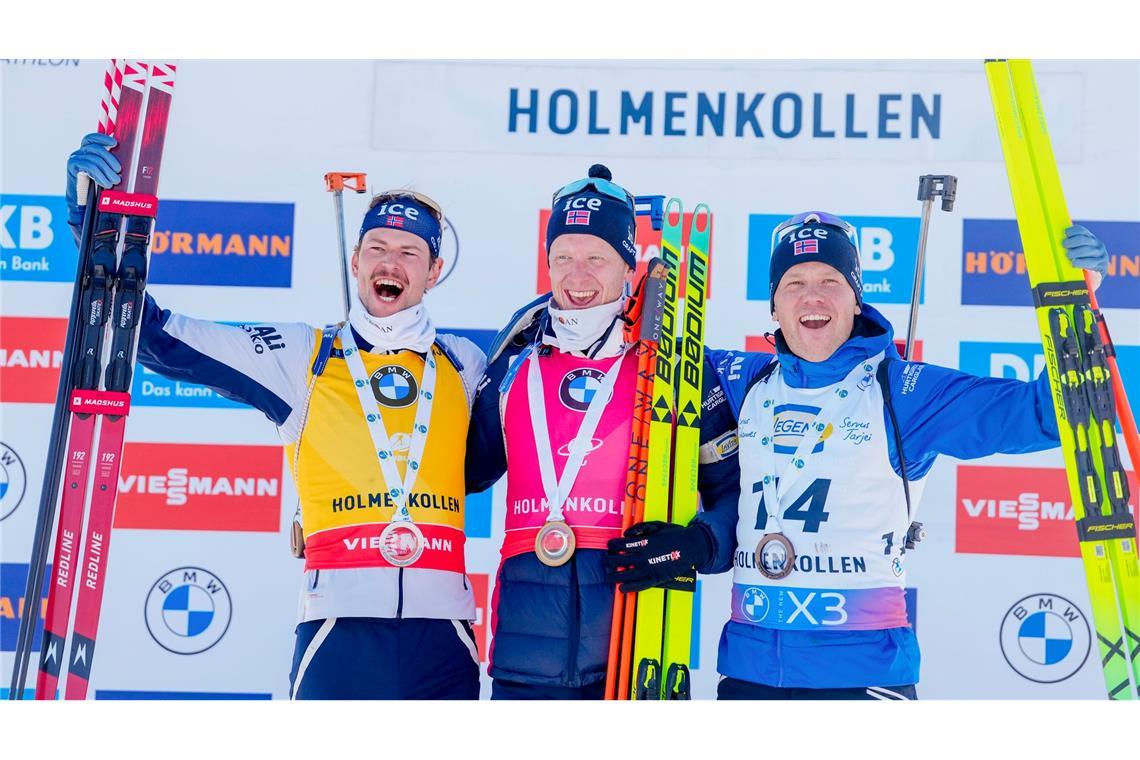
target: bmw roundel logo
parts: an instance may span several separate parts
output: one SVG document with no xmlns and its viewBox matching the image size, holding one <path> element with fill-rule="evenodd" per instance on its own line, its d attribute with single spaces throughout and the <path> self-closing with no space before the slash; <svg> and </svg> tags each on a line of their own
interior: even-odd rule
<svg viewBox="0 0 1140 760">
<path fill-rule="evenodd" d="M 390 408 L 401 408 L 409 406 L 415 402 L 419 390 L 417 381 L 412 373 L 404 367 L 396 365 L 389 365 L 380 368 L 372 374 L 370 381 L 374 396 L 380 405 Z"/>
<path fill-rule="evenodd" d="M 600 389 L 605 376 L 604 372 L 590 368 L 580 368 L 567 373 L 559 384 L 559 397 L 564 406 L 572 410 L 580 412 L 586 412 L 591 402 Z"/>
<path fill-rule="evenodd" d="M 26 471 L 22 462 L 15 450 L 0 441 L 0 522 L 16 511 L 21 502 L 26 490 Z"/>
<path fill-rule="evenodd" d="M 762 622 L 766 617 L 770 608 L 770 603 L 768 597 L 762 589 L 755 587 L 748 587 L 743 594 L 741 601 L 741 611 L 746 618 L 755 623 Z"/>
<path fill-rule="evenodd" d="M 1067 599 L 1053 594 L 1035 594 L 1021 599 L 1010 608 L 1003 619 L 1000 631 L 1000 644 L 1004 657 L 1012 669 L 1026 679 L 1039 683 L 1054 683 L 1068 679 L 1080 670 L 1091 651 L 1091 635 L 1088 622 L 1083 612 Z"/>
<path fill-rule="evenodd" d="M 146 624 L 153 639 L 165 649 L 176 654 L 191 655 L 203 652 L 217 644 L 227 631 L 232 615 L 232 602 L 228 591 L 220 579 L 205 569 L 194 567 L 181 567 L 167 573 L 155 582 L 148 595 L 145 608 Z"/>
</svg>

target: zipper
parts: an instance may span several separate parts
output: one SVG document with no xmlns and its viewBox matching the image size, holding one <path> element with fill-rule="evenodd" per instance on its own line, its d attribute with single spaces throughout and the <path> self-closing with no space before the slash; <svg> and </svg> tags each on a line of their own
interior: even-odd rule
<svg viewBox="0 0 1140 760">
<path fill-rule="evenodd" d="M 396 618 L 402 618 L 402 614 L 404 595 L 403 587 L 404 573 L 404 568 L 400 567 L 398 570 L 398 602 L 396 614 Z"/>
<path fill-rule="evenodd" d="M 570 579 L 569 590 L 571 595 L 569 607 L 570 615 L 568 666 L 568 683 L 576 684 L 578 680 L 577 667 L 577 653 L 579 644 L 580 632 L 579 610 L 580 604 L 577 565 L 577 552 L 571 557 L 570 566 Z"/>
</svg>

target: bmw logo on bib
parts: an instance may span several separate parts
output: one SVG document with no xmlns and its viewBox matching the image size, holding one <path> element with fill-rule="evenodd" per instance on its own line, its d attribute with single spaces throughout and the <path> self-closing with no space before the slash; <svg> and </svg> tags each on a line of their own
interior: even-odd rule
<svg viewBox="0 0 1140 760">
<path fill-rule="evenodd" d="M 176 654 L 191 655 L 203 652 L 212 647 L 224 636 L 230 623 L 232 612 L 232 603 L 227 589 L 221 580 L 208 571 L 198 567 L 182 567 L 169 572 L 155 582 L 146 598 L 145 619 L 150 634 L 160 646 Z"/>
<path fill-rule="evenodd" d="M 566 374 L 559 385 L 559 397 L 564 406 L 572 410 L 585 413 L 591 402 L 600 389 L 605 376 L 604 372 L 590 368 L 580 368 Z"/>
<path fill-rule="evenodd" d="M 391 365 L 380 368 L 372 374 L 370 381 L 374 396 L 380 405 L 390 408 L 401 408 L 409 406 L 415 402 L 419 390 L 417 381 L 412 373 L 403 367 L 395 365 Z"/>
</svg>

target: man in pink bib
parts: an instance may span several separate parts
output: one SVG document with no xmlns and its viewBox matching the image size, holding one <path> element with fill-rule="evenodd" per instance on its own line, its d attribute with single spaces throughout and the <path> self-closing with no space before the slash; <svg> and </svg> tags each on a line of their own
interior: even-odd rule
<svg viewBox="0 0 1140 760">
<path fill-rule="evenodd" d="M 636 362 L 633 344 L 625 344 L 623 313 L 636 262 L 634 197 L 613 182 L 608 168 L 594 164 L 586 178 L 563 187 L 555 195 L 546 237 L 551 292 L 518 311 L 497 338 L 473 409 L 467 452 L 467 491 L 483 490 L 507 474 L 505 535 L 492 605 L 493 642 L 490 659 L 493 699 L 599 699 L 604 690 L 614 586 L 606 581 L 603 560 L 609 539 L 619 538 L 632 425 Z M 703 560 L 712 554 L 711 540 L 695 531 L 693 554 Z M 706 505 L 715 501 L 715 494 L 702 490 Z M 702 485 L 716 481 L 702 472 Z"/>
</svg>

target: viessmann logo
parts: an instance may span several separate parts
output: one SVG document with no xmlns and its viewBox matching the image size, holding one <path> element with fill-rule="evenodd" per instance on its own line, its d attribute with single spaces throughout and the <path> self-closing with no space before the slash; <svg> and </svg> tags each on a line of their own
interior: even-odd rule
<svg viewBox="0 0 1140 760">
<path fill-rule="evenodd" d="M 1064 469 L 988 467 L 961 465 L 957 471 L 956 508 L 956 551 L 961 553 L 1066 557 L 1080 557 L 1073 519 L 1074 515 L 1067 477 Z M 1135 513 L 1137 486 L 1136 477 L 1130 476 L 1130 506 Z"/>
<path fill-rule="evenodd" d="M 115 528 L 187 530 L 218 530 L 275 532 L 279 529 L 282 479 L 282 455 L 280 446 L 259 446 L 126 443 L 119 481 L 119 495 L 115 518 Z"/>
<path fill-rule="evenodd" d="M 636 237 L 635 241 L 637 268 L 636 267 L 635 283 L 645 274 L 648 262 L 653 258 L 661 256 L 660 241 L 662 232 L 653 230 L 649 217 L 639 216 L 636 219 Z M 546 251 L 546 232 L 551 212 L 548 208 L 540 211 L 538 229 L 536 294 L 544 294 L 551 291 Z M 712 289 L 713 249 L 715 249 L 715 230 L 710 228 L 709 261 L 706 276 L 707 297 L 711 297 Z M 686 260 L 692 214 L 685 213 L 682 222 L 682 261 Z M 678 299 L 683 301 L 685 265 L 682 266 L 678 281 Z"/>
</svg>

